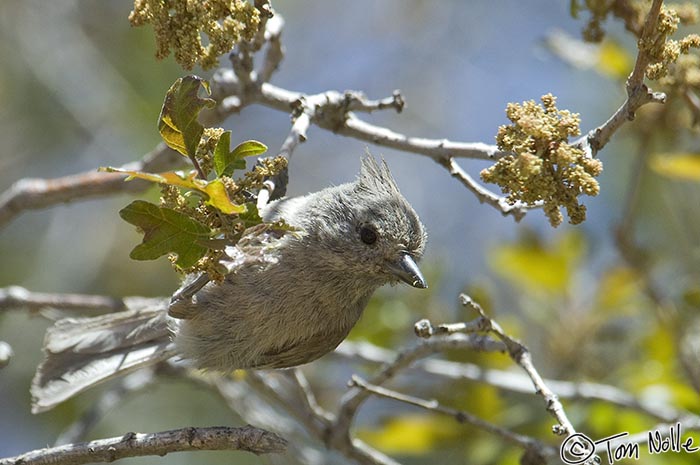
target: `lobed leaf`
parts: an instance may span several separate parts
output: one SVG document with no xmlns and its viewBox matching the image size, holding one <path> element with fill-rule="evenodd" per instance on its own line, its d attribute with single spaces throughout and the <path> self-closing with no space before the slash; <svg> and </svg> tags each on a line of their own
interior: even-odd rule
<svg viewBox="0 0 700 465">
<path fill-rule="evenodd" d="M 160 113 L 158 127 L 162 138 L 168 146 L 193 160 L 205 127 L 198 122 L 199 113 L 205 108 L 212 108 L 217 104 L 214 100 L 207 98 L 199 98 L 198 93 L 201 84 L 209 94 L 209 87 L 206 81 L 194 75 L 190 75 L 178 79 L 170 88 L 167 93 Z"/>
<path fill-rule="evenodd" d="M 211 236 L 211 231 L 207 226 L 175 210 L 159 206 L 137 199 L 120 211 L 120 216 L 126 221 L 140 228 L 144 234 L 143 241 L 131 251 L 130 258 L 137 260 L 153 260 L 169 253 L 177 254 L 176 264 L 182 268 L 187 268 L 192 266 L 207 253 L 207 248 L 200 244 Z"/>
<path fill-rule="evenodd" d="M 250 202 L 246 203 L 247 212 L 239 214 L 239 219 L 244 225 L 246 229 L 259 224 L 263 223 L 263 221 L 259 214 L 257 206 L 254 202 Z"/>
<path fill-rule="evenodd" d="M 203 190 L 208 196 L 207 204 L 211 205 L 226 214 L 240 214 L 246 212 L 246 206 L 233 203 L 229 198 L 225 185 L 221 179 L 218 178 L 206 183 Z"/>
<path fill-rule="evenodd" d="M 231 176 L 234 170 L 239 169 L 245 169 L 245 162 L 243 158 L 251 156 L 255 156 L 263 153 L 267 150 L 267 146 L 258 141 L 250 140 L 240 143 L 234 150 L 230 150 L 231 131 L 226 131 L 221 135 L 214 152 L 214 165 L 217 176 Z"/>
</svg>

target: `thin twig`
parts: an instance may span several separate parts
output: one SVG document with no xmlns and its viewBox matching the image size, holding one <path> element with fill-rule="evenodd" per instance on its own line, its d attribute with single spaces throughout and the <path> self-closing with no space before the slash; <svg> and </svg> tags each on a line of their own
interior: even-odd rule
<svg viewBox="0 0 700 465">
<path fill-rule="evenodd" d="M 556 455 L 557 451 L 552 447 L 545 444 L 533 438 L 519 434 L 484 420 L 467 412 L 440 405 L 437 400 L 427 400 L 405 394 L 379 386 L 372 385 L 358 376 L 353 375 L 351 382 L 351 386 L 360 388 L 378 396 L 401 402 L 435 412 L 453 417 L 459 423 L 466 423 L 500 437 L 509 442 L 524 449 L 534 449 L 540 456 L 549 457 Z"/>
<path fill-rule="evenodd" d="M 282 371 L 282 374 L 284 374 L 298 393 L 298 396 L 305 409 L 310 412 L 327 426 L 336 419 L 334 415 L 320 406 L 312 389 L 310 384 L 300 368 L 293 368 L 295 369 Z"/>
<path fill-rule="evenodd" d="M 154 455 L 162 456 L 174 452 L 205 450 L 240 450 L 259 454 L 284 452 L 286 448 L 286 441 L 276 434 L 250 426 L 236 428 L 226 427 L 186 428 L 155 433 L 128 433 L 123 436 L 36 450 L 14 457 L 0 459 L 0 465 L 74 465 L 101 462 L 112 462 L 121 458 Z"/>
<path fill-rule="evenodd" d="M 630 393 L 613 386 L 599 383 L 583 382 L 578 383 L 569 381 L 544 379 L 545 384 L 551 388 L 559 398 L 580 401 L 600 401 L 637 411 L 663 422 L 672 423 L 683 418 L 697 418 L 696 424 L 700 418 L 688 411 L 679 409 L 669 405 L 636 397 Z M 536 394 L 530 378 L 526 375 L 510 371 L 484 368 L 472 363 L 461 363 L 437 359 L 420 359 L 413 364 L 414 368 L 432 376 L 454 380 L 465 380 L 483 383 L 506 391 L 524 394 Z M 383 364 L 388 363 L 396 358 L 397 352 L 382 348 L 367 342 L 346 341 L 335 350 L 334 354 L 351 359 Z"/>
<path fill-rule="evenodd" d="M 339 134 L 397 150 L 426 156 L 439 162 L 449 158 L 465 158 L 483 160 L 495 160 L 511 154 L 500 150 L 496 146 L 478 142 L 462 142 L 445 139 L 434 139 L 411 136 L 399 133 L 387 128 L 374 125 L 359 118 L 353 114 L 349 114 L 343 127 L 331 129 L 326 121 L 317 121 L 320 127 L 333 130 Z"/>
<path fill-rule="evenodd" d="M 288 398 L 289 394 L 282 385 L 276 386 L 268 376 L 263 373 L 249 372 L 246 378 L 246 382 L 255 388 L 256 393 L 265 395 L 266 398 L 283 408 L 288 415 L 297 420 L 296 425 L 300 425 L 304 428 L 318 440 L 324 440 L 329 432 L 333 430 L 334 425 L 324 426 L 328 425 L 322 417 L 316 417 L 313 411 L 307 410 L 296 401 Z M 351 439 L 347 434 L 344 441 L 337 441 L 333 444 L 325 443 L 329 448 L 362 465 L 399 465 L 396 461 L 357 439 Z M 240 411 L 240 403 L 238 399 L 232 398 L 231 393 L 237 391 L 230 381 L 219 377 L 215 384 L 222 395 L 236 411 Z M 297 434 L 300 426 L 295 426 L 294 430 Z M 283 423 L 290 423 L 289 419 L 285 418 Z M 297 445 L 292 443 L 289 448 L 293 448 Z M 277 420 L 277 424 L 283 420 Z"/>
<path fill-rule="evenodd" d="M 289 398 L 290 394 L 287 390 L 273 384 L 271 377 L 271 373 L 249 371 L 246 378 L 246 382 L 258 392 L 264 395 L 281 406 L 309 430 L 317 436 L 321 435 L 326 425 L 325 418 L 316 415 L 314 411 L 307 409 L 305 405 L 299 402 L 295 395 L 293 400 Z"/>
<path fill-rule="evenodd" d="M 395 358 L 382 366 L 369 382 L 374 385 L 381 385 L 394 377 L 402 370 L 408 367 L 417 360 L 428 356 L 432 354 L 450 349 L 462 349 L 488 352 L 505 351 L 506 347 L 502 342 L 493 340 L 489 336 L 456 334 L 448 338 L 437 338 L 425 341 L 398 352 Z M 347 441 L 349 432 L 350 426 L 360 406 L 369 396 L 368 392 L 355 388 L 347 392 L 341 400 L 335 423 L 331 429 L 328 440 L 329 444 Z"/>
<path fill-rule="evenodd" d="M 307 110 L 302 110 L 295 118 L 291 128 L 290 132 L 283 143 L 278 154 L 286 158 L 290 162 L 293 152 L 299 144 L 305 142 L 307 138 L 306 133 L 310 124 L 310 118 Z M 286 193 L 288 181 L 288 171 L 286 167 L 281 172 L 265 181 L 262 188 L 258 194 L 257 205 L 258 209 L 262 209 L 269 201 L 283 197 Z"/>
<path fill-rule="evenodd" d="M 348 93 L 355 97 L 348 102 L 346 93 L 330 91 L 309 95 L 277 87 L 266 82 L 260 88 L 257 95 L 247 96 L 257 103 L 277 110 L 290 112 L 301 99 L 321 106 L 314 113 L 313 123 L 324 129 L 330 130 L 339 134 L 402 151 L 419 154 L 438 160 L 450 157 L 495 160 L 510 153 L 499 150 L 495 145 L 480 143 L 457 142 L 444 139 L 433 139 L 409 136 L 363 121 L 350 111 L 372 111 L 378 109 L 393 108 L 397 110 L 402 107 L 395 103 L 388 105 L 370 105 L 356 98 L 361 93 Z M 218 77 L 222 85 L 231 90 L 241 89 L 235 83 L 235 75 L 231 73 L 223 73 Z M 389 98 L 392 102 L 396 99 L 395 95 Z"/>
<path fill-rule="evenodd" d="M 528 209 L 533 208 L 525 205 L 520 202 L 510 203 L 505 198 L 494 193 L 485 188 L 474 180 L 469 174 L 460 167 L 451 156 L 448 159 L 438 162 L 449 171 L 452 176 L 457 179 L 474 194 L 480 202 L 488 204 L 501 212 L 503 216 L 512 215 L 517 223 L 525 216 Z"/>
<path fill-rule="evenodd" d="M 534 365 L 529 350 L 523 344 L 506 334 L 497 322 L 487 316 L 479 304 L 475 302 L 467 295 L 461 293 L 460 298 L 463 305 L 468 306 L 479 314 L 479 319 L 471 324 L 445 325 L 435 327 L 427 320 L 420 320 L 415 327 L 416 333 L 422 337 L 430 337 L 434 334 L 464 332 L 470 333 L 484 331 L 490 332 L 497 336 L 505 345 L 510 356 L 527 374 L 531 380 L 536 392 L 544 398 L 547 411 L 557 420 L 558 424 L 553 430 L 555 434 L 567 436 L 576 433 L 563 408 L 555 393 L 548 387 Z"/>
</svg>

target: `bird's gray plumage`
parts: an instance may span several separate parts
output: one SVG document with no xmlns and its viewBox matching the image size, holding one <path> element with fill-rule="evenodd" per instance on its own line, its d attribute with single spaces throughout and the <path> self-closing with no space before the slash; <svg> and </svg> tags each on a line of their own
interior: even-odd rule
<svg viewBox="0 0 700 465">
<path fill-rule="evenodd" d="M 104 379 L 178 354 L 200 368 L 225 371 L 241 368 L 284 368 L 310 362 L 334 349 L 347 335 L 359 318 L 373 292 L 379 287 L 402 279 L 417 287 L 426 286 L 414 262 L 422 256 L 426 238 L 425 230 L 414 210 L 400 193 L 386 165 L 368 156 L 362 162 L 360 174 L 356 181 L 329 188 L 301 197 L 277 200 L 260 212 L 266 222 L 283 219 L 299 232 L 283 236 L 274 246 L 273 259 L 263 262 L 242 263 L 220 284 L 210 283 L 197 292 L 189 307 L 179 308 L 175 318 L 168 316 L 165 302 L 133 313 L 123 312 L 90 319 L 62 320 L 48 331 L 45 346 L 46 359 L 39 368 L 32 387 L 35 411 L 41 411 Z M 149 347 L 153 358 L 148 360 Z"/>
</svg>

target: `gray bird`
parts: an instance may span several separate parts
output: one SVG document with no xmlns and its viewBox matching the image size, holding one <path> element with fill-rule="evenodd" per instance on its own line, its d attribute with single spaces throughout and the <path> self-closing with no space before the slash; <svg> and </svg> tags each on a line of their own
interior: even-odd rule
<svg viewBox="0 0 700 465">
<path fill-rule="evenodd" d="M 127 303 L 129 310 L 91 318 L 72 318 L 60 320 L 47 331 L 44 347 L 45 359 L 39 367 L 32 383 L 33 413 L 41 412 L 102 381 L 174 357 L 186 358 L 197 368 L 227 372 L 244 368 L 287 368 L 310 362 L 335 349 L 356 324 L 374 291 L 384 284 L 403 281 L 417 288 L 428 287 L 416 263 L 422 255 L 426 240 L 425 229 L 414 210 L 399 191 L 385 163 L 368 156 L 362 160 L 360 175 L 355 181 L 296 198 L 285 198 L 271 203 L 260 212 L 266 223 L 282 219 L 299 231 L 275 241 L 272 257 L 263 263 L 242 261 L 220 284 L 208 283 L 189 300 L 168 311 L 168 301 L 160 299 L 138 299 Z M 226 251 L 232 258 L 242 253 L 240 244 Z M 189 277 L 182 286 L 187 286 L 194 279 Z"/>
</svg>

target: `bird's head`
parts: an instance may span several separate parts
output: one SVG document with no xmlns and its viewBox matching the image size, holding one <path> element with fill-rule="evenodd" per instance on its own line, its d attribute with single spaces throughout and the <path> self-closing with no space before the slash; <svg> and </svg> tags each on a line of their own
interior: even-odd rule
<svg viewBox="0 0 700 465">
<path fill-rule="evenodd" d="M 418 288 L 426 288 L 427 284 L 417 264 L 423 253 L 427 236 L 424 227 L 415 211 L 400 192 L 385 162 L 378 163 L 372 156 L 367 156 L 362 160 L 361 171 L 356 181 L 322 191 L 314 203 L 315 218 L 313 230 L 324 249 L 325 260 L 332 269 L 346 272 L 366 281 L 373 282 L 378 286 L 387 283 L 394 283 L 400 280 Z"/>
</svg>

